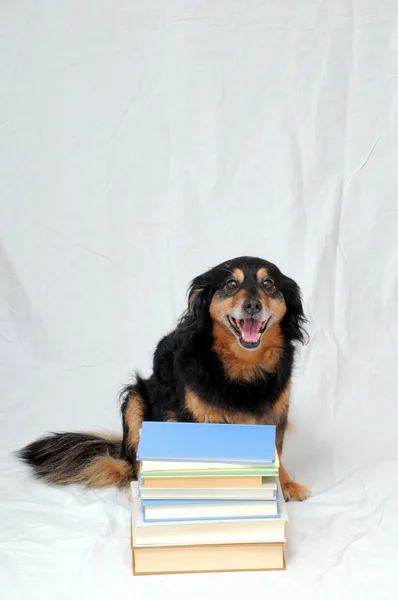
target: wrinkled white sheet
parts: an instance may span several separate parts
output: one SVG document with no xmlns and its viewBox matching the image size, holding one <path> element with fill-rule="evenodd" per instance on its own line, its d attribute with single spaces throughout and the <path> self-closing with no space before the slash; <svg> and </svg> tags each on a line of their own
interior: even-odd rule
<svg viewBox="0 0 398 600">
<path fill-rule="evenodd" d="M 398 268 L 398 4 L 392 0 L 174 0 L 63 0 L 6 0 L 0 4 L 0 401 L 1 405 L 0 580 L 1 598 L 43 600 L 193 598 L 288 597 L 322 600 L 345 598 L 396 600 L 398 596 L 398 452 L 397 448 Z M 132 578 L 130 565 L 128 504 L 124 495 L 115 491 L 86 492 L 76 488 L 52 489 L 34 481 L 10 453 L 46 431 L 102 428 L 120 431 L 117 393 L 136 368 L 148 375 L 155 342 L 172 327 L 184 307 L 189 279 L 220 261 L 240 254 L 256 254 L 275 262 L 302 286 L 312 342 L 301 351 L 295 375 L 292 415 L 294 429 L 286 444 L 285 461 L 294 476 L 313 490 L 311 501 L 289 505 L 287 572 Z"/>
</svg>

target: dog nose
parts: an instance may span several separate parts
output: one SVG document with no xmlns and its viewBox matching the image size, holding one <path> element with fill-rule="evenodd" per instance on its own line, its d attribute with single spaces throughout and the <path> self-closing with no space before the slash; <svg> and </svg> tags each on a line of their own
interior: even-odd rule
<svg viewBox="0 0 398 600">
<path fill-rule="evenodd" d="M 260 300 L 254 298 L 246 300 L 243 304 L 243 308 L 248 314 L 253 315 L 257 314 L 258 313 L 262 310 L 262 305 Z"/>
</svg>

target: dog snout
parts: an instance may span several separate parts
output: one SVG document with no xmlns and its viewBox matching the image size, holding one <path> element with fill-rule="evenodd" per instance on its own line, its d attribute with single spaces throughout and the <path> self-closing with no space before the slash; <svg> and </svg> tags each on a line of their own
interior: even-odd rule
<svg viewBox="0 0 398 600">
<path fill-rule="evenodd" d="M 246 300 L 245 300 L 242 306 L 243 310 L 248 314 L 252 316 L 261 312 L 262 308 L 262 304 L 260 300 L 256 298 L 250 298 Z"/>
</svg>

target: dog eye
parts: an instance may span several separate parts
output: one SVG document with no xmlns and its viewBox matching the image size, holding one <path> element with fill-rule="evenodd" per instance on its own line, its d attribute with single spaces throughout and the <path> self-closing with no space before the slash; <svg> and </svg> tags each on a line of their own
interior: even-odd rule
<svg viewBox="0 0 398 600">
<path fill-rule="evenodd" d="M 268 291 L 272 291 L 275 287 L 273 280 L 269 279 L 265 279 L 263 282 L 263 287 Z"/>
<path fill-rule="evenodd" d="M 231 291 L 237 289 L 238 285 L 239 285 L 237 281 L 233 279 L 227 281 L 226 286 L 227 289 Z"/>
</svg>

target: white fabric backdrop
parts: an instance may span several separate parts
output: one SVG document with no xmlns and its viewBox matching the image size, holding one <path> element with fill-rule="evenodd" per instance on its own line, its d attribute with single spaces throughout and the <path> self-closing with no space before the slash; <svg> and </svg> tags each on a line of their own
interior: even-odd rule
<svg viewBox="0 0 398 600">
<path fill-rule="evenodd" d="M 1 391 L 0 587 L 6 600 L 158 597 L 191 598 L 286 597 L 321 599 L 349 598 L 396 600 L 398 595 L 396 564 L 398 549 L 398 452 L 397 448 L 398 268 L 398 4 L 392 0 L 216 0 L 64 0 L 6 0 L 0 4 L 0 311 Z M 124 495 L 115 491 L 85 492 L 77 488 L 52 489 L 34 481 L 10 453 L 46 431 L 102 428 L 120 431 L 117 393 L 136 368 L 148 375 L 156 340 L 173 327 L 185 304 L 189 279 L 224 259 L 243 254 L 259 255 L 272 261 L 301 284 L 310 321 L 311 343 L 301 351 L 295 377 L 292 414 L 294 429 L 286 444 L 285 461 L 294 476 L 313 490 L 312 501 L 289 505 L 287 572 L 132 578 L 130 566 L 128 505 Z"/>
</svg>

